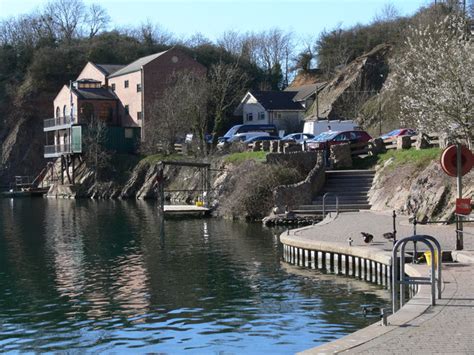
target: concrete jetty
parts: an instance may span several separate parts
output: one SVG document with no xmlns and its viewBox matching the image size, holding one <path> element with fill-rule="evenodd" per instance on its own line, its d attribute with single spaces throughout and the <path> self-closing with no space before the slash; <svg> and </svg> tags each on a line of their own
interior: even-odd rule
<svg viewBox="0 0 474 355">
<path fill-rule="evenodd" d="M 436 306 L 431 306 L 429 285 L 420 285 L 408 303 L 388 319 L 389 326 L 381 326 L 379 322 L 333 342 L 302 352 L 302 354 L 358 353 L 365 354 L 472 354 L 474 350 L 474 255 L 474 237 L 466 234 L 464 238 L 465 251 L 454 252 L 456 243 L 454 226 L 417 225 L 417 234 L 426 234 L 436 237 L 441 244 L 443 251 L 452 251 L 453 262 L 443 263 L 443 290 L 442 299 L 437 300 Z M 335 217 L 330 217 L 317 225 L 291 230 L 282 234 L 280 238 L 284 246 L 285 261 L 304 267 L 326 269 L 332 272 L 348 274 L 372 282 L 385 284 L 390 266 L 390 253 L 393 243 L 384 239 L 381 234 L 393 231 L 391 213 L 364 211 L 341 214 Z M 407 217 L 398 217 L 396 226 L 398 239 L 413 235 L 413 227 L 409 222 Z M 411 276 L 427 275 L 428 270 L 427 266 L 410 264 L 405 271 Z M 368 244 L 364 243 L 360 232 L 366 232 L 374 235 L 374 240 Z M 464 229 L 470 233 L 474 233 L 474 228 L 469 226 Z M 349 246 L 348 238 L 352 240 Z"/>
</svg>

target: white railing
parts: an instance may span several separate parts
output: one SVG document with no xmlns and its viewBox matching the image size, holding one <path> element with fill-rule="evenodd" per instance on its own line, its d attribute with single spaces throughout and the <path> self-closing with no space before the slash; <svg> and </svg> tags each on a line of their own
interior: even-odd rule
<svg viewBox="0 0 474 355">
<path fill-rule="evenodd" d="M 66 153 L 71 153 L 71 145 L 69 144 L 64 144 L 60 145 L 48 145 L 44 147 L 44 154 L 47 155 L 52 155 Z"/>
<path fill-rule="evenodd" d="M 58 117 L 46 119 L 44 121 L 44 128 L 50 128 L 55 126 L 59 126 L 66 125 L 74 123 L 74 116 L 72 120 L 71 121 L 71 116 L 66 116 L 62 117 Z"/>
</svg>

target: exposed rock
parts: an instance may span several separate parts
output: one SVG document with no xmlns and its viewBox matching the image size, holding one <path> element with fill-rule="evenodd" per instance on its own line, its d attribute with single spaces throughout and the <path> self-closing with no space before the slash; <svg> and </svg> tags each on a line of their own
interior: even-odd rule
<svg viewBox="0 0 474 355">
<path fill-rule="evenodd" d="M 136 168 L 133 171 L 131 178 L 128 180 L 120 194 L 120 198 L 134 198 L 137 194 L 141 187 L 144 183 L 147 175 L 147 173 L 150 168 L 150 164 L 138 164 Z"/>
<path fill-rule="evenodd" d="M 452 218 L 454 212 L 456 195 L 456 179 L 448 176 L 442 171 L 437 161 L 432 162 L 429 166 L 421 170 L 414 165 L 407 164 L 397 169 L 393 167 L 393 160 L 388 160 L 384 166 L 377 169 L 372 188 L 369 194 L 369 199 L 373 210 L 382 210 L 393 209 L 406 214 L 411 214 L 416 213 L 419 220 L 427 219 L 446 220 Z M 464 191 L 463 196 L 472 196 L 474 192 L 474 171 L 463 177 Z"/>
<path fill-rule="evenodd" d="M 3 138 L 0 131 L 0 185 L 7 185 L 12 182 L 15 175 L 32 176 L 37 175 L 46 164 L 43 155 L 43 140 L 39 138 L 44 136 L 36 134 L 43 131 L 42 121 L 20 117 L 6 135 Z"/>
<path fill-rule="evenodd" d="M 376 47 L 368 53 L 357 58 L 343 69 L 320 91 L 319 95 L 318 106 L 315 102 L 310 109 L 307 119 L 311 120 L 316 119 L 317 107 L 319 111 L 319 117 L 325 119 L 331 119 L 354 118 L 357 113 L 357 109 L 361 107 L 369 98 L 381 89 L 385 80 L 388 69 L 387 60 L 392 48 L 390 44 L 383 44 Z"/>
</svg>

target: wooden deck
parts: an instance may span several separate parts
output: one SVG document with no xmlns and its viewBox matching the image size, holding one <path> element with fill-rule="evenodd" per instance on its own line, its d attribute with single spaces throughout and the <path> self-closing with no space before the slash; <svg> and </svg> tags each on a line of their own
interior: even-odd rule
<svg viewBox="0 0 474 355">
<path fill-rule="evenodd" d="M 164 205 L 164 210 L 165 216 L 173 216 L 177 215 L 190 216 L 206 216 L 210 214 L 211 210 L 211 209 L 205 207 L 201 207 L 193 205 Z"/>
</svg>

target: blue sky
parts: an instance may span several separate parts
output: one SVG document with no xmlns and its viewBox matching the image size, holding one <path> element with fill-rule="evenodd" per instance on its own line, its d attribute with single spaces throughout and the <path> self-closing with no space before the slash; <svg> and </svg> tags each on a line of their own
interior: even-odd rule
<svg viewBox="0 0 474 355">
<path fill-rule="evenodd" d="M 274 27 L 278 27 L 286 30 L 293 31 L 295 35 L 303 37 L 310 36 L 314 37 L 324 29 L 331 29 L 339 25 L 346 27 L 359 23 L 369 23 L 378 12 L 388 3 L 394 5 L 402 15 L 408 15 L 413 13 L 421 6 L 429 4 L 431 0 L 396 0 L 392 1 L 378 0 L 278 0 L 212 0 L 204 1 L 182 0 L 169 1 L 161 0 L 102 0 L 98 1 L 84 0 L 87 5 L 96 2 L 106 8 L 112 19 L 112 26 L 118 26 L 137 25 L 148 20 L 179 36 L 189 37 L 198 32 L 213 40 L 226 30 L 236 30 L 241 32 L 252 31 L 259 31 Z M 0 0 L 0 19 L 27 13 L 41 6 L 48 1 L 38 0 Z"/>
</svg>

